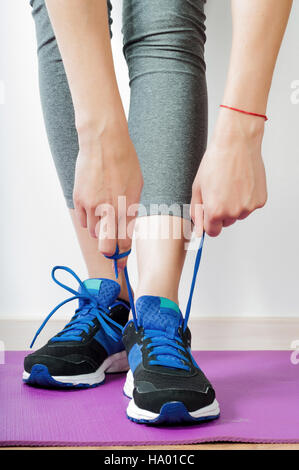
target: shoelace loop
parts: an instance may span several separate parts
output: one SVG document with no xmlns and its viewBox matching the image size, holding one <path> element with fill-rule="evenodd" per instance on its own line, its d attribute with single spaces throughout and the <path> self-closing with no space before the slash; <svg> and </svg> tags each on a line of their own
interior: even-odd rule
<svg viewBox="0 0 299 470">
<path fill-rule="evenodd" d="M 75 295 L 58 304 L 47 316 L 35 335 L 30 346 L 32 348 L 38 336 L 49 320 L 59 308 L 71 301 L 79 299 L 85 301 L 85 305 L 77 309 L 73 318 L 60 333 L 50 340 L 53 342 L 62 341 L 82 341 L 81 333 L 84 332 L 88 333 L 90 327 L 94 326 L 93 320 L 96 318 L 106 333 L 115 341 L 119 341 L 121 338 L 122 327 L 109 316 L 110 311 L 100 303 L 96 296 L 92 295 L 81 280 L 73 270 L 64 266 L 55 266 L 52 270 L 51 276 L 56 284 Z M 71 274 L 76 279 L 80 286 L 82 291 L 79 292 L 64 284 L 55 277 L 55 272 L 58 270 L 63 270 Z M 113 326 L 117 329 L 115 330 L 112 326 Z"/>
</svg>

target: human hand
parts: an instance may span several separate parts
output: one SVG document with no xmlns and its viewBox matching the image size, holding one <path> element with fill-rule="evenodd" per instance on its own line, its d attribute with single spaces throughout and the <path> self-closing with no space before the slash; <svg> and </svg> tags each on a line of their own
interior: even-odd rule
<svg viewBox="0 0 299 470">
<path fill-rule="evenodd" d="M 87 130 L 79 132 L 79 145 L 80 149 L 77 161 L 73 196 L 76 213 L 83 228 L 87 227 L 91 237 L 99 237 L 99 249 L 101 253 L 110 256 L 115 253 L 117 242 L 121 253 L 130 250 L 132 241 L 131 236 L 137 209 L 128 216 L 126 209 L 133 204 L 138 204 L 143 184 L 143 179 L 137 155 L 133 144 L 130 138 L 126 121 L 122 119 L 107 120 L 106 124 L 99 134 L 94 129 L 98 127 L 93 125 L 86 126 Z M 127 258 L 118 260 L 118 270 L 123 269 L 127 262 Z M 119 207 L 118 200 L 119 196 L 125 197 L 126 206 Z M 123 233 L 118 230 L 121 224 Z"/>
<path fill-rule="evenodd" d="M 221 109 L 214 134 L 202 160 L 192 188 L 191 216 L 195 226 L 196 234 L 200 236 L 203 229 L 211 236 L 219 235 L 223 227 L 230 226 L 238 220 L 244 219 L 255 210 L 264 206 L 267 199 L 267 192 L 265 170 L 261 153 L 261 147 L 264 129 L 264 122 L 261 118 L 245 115 L 225 109 Z"/>
</svg>

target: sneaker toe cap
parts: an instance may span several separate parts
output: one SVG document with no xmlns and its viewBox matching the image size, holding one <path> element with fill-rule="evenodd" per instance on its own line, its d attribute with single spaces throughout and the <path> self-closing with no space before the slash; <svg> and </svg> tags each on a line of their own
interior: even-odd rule
<svg viewBox="0 0 299 470">
<path fill-rule="evenodd" d="M 47 367 L 50 375 L 55 376 L 76 375 L 90 373 L 94 372 L 94 368 L 92 366 L 87 360 L 83 361 L 77 362 L 73 359 L 69 358 L 62 358 L 50 356 L 36 352 L 25 357 L 24 362 L 24 370 L 28 373 L 30 373 L 33 366 L 39 364 L 43 365 Z"/>
<path fill-rule="evenodd" d="M 207 385 L 206 390 L 202 391 L 175 389 L 166 389 L 156 390 L 152 385 L 147 382 L 140 382 L 136 384 L 133 394 L 135 403 L 139 408 L 148 410 L 154 413 L 159 413 L 163 405 L 170 402 L 179 402 L 183 403 L 188 411 L 191 412 L 196 411 L 212 404 L 215 399 L 215 390 L 209 385 Z"/>
</svg>

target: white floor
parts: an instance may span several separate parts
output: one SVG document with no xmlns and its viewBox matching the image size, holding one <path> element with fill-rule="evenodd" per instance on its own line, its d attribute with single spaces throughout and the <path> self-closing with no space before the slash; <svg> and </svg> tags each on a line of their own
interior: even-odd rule
<svg viewBox="0 0 299 470">
<path fill-rule="evenodd" d="M 262 349 L 266 350 L 273 349 L 295 349 L 294 341 L 297 341 L 297 348 L 299 348 L 299 319 L 291 318 L 233 318 L 219 319 L 221 318 L 201 319 L 197 318 L 190 321 L 190 326 L 192 333 L 192 348 L 199 350 L 235 350 Z M 4 345 L 4 350 L 27 350 L 36 331 L 40 325 L 41 321 L 0 320 L 0 340 Z M 63 328 L 65 321 L 60 321 L 54 320 L 49 322 L 40 335 L 34 347 L 36 349 L 41 346 L 52 336 Z"/>
</svg>

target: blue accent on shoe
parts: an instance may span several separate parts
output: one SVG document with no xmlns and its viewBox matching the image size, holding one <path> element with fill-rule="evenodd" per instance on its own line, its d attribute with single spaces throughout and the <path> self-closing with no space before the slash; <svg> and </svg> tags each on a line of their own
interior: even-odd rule
<svg viewBox="0 0 299 470">
<path fill-rule="evenodd" d="M 127 415 L 130 420 L 137 423 L 148 424 L 170 424 L 187 423 L 185 424 L 195 423 L 212 420 L 218 418 L 220 414 L 203 417 L 196 418 L 192 417 L 185 406 L 182 402 L 170 402 L 164 404 L 161 409 L 158 417 L 152 420 L 140 419 L 133 418 Z"/>
<path fill-rule="evenodd" d="M 142 361 L 142 357 L 141 346 L 136 343 L 135 343 L 133 347 L 131 349 L 128 356 L 128 361 L 133 374 L 136 369 L 137 367 Z"/>
<path fill-rule="evenodd" d="M 117 342 L 113 341 L 111 337 L 107 335 L 103 329 L 99 329 L 97 333 L 94 335 L 94 339 L 102 345 L 105 349 L 108 355 L 109 356 L 122 351 L 124 350 L 124 346 L 121 340 Z"/>
<path fill-rule="evenodd" d="M 95 295 L 94 288 L 90 292 L 83 281 L 78 277 L 74 271 L 67 267 L 61 266 L 57 266 L 53 268 L 51 275 L 54 282 L 74 295 L 70 298 L 58 304 L 50 313 L 46 318 L 36 333 L 30 347 L 34 345 L 36 339 L 46 324 L 58 309 L 67 303 L 77 299 L 79 300 L 79 308 L 76 310 L 75 315 L 72 319 L 60 333 L 50 340 L 51 342 L 68 341 L 82 341 L 82 332 L 89 333 L 89 328 L 94 326 L 93 320 L 97 319 L 104 331 L 113 341 L 117 342 L 121 341 L 122 326 L 113 320 L 109 315 L 110 311 L 108 307 L 109 303 L 109 296 L 101 295 Z M 73 289 L 57 280 L 54 273 L 58 270 L 63 270 L 71 274 L 78 282 L 80 287 L 79 292 Z M 97 284 L 99 288 L 108 284 L 113 287 L 114 298 L 118 295 L 120 288 L 118 284 L 114 281 L 103 279 L 99 279 Z M 93 287 L 95 283 L 93 281 Z"/>
<path fill-rule="evenodd" d="M 93 388 L 99 385 L 104 383 L 105 379 L 101 382 L 92 385 L 86 384 L 79 384 L 75 385 L 71 383 L 65 383 L 57 381 L 51 376 L 46 366 L 41 364 L 35 364 L 32 368 L 28 379 L 23 379 L 24 382 L 29 385 L 39 386 L 43 388 L 74 389 L 78 389 Z"/>
<path fill-rule="evenodd" d="M 183 320 L 182 315 L 180 311 L 173 308 L 167 307 L 163 307 L 163 301 L 166 300 L 162 297 L 147 295 L 137 298 L 136 306 L 138 318 L 138 325 L 146 329 L 157 329 L 165 331 L 168 331 L 170 335 L 182 325 Z"/>
</svg>

